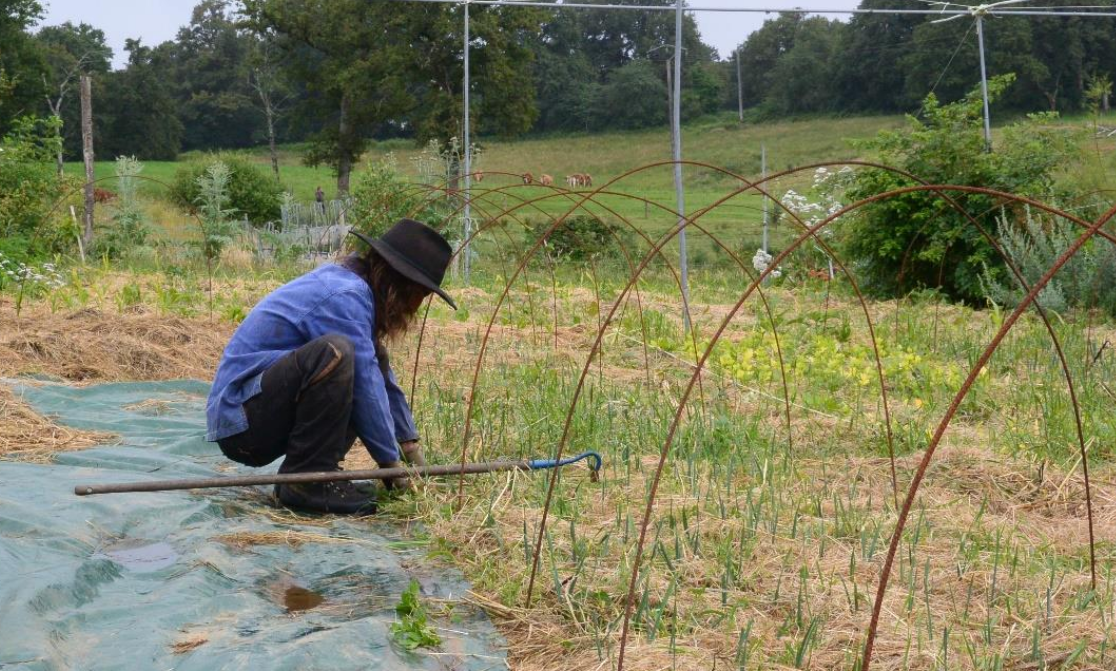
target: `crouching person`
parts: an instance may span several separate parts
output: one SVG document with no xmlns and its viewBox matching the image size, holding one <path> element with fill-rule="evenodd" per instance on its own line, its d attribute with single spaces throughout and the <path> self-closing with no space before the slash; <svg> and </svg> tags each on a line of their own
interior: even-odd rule
<svg viewBox="0 0 1116 671">
<path fill-rule="evenodd" d="M 354 233 L 369 246 L 333 264 L 324 265 L 271 292 L 252 309 L 224 350 L 207 403 L 207 440 L 217 442 L 227 458 L 251 466 L 263 466 L 282 458 L 279 473 L 337 471 L 358 436 L 379 466 L 426 465 L 410 407 L 389 365 L 385 342 L 405 332 L 426 297 L 433 291 L 456 310 L 456 305 L 440 287 L 451 256 L 451 247 L 439 233 L 421 223 L 404 218 L 378 239 Z M 347 481 L 276 485 L 276 497 L 286 507 L 327 513 L 367 514 L 375 511 L 374 491 Z M 406 478 L 385 483 L 388 487 L 409 488 Z"/>
</svg>

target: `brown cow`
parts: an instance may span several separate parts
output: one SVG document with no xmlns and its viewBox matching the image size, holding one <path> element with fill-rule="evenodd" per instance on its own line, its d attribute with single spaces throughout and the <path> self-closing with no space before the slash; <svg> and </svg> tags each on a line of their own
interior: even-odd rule
<svg viewBox="0 0 1116 671">
<path fill-rule="evenodd" d="M 592 187 L 593 183 L 592 182 L 592 177 L 587 173 L 583 173 L 579 176 L 581 176 L 581 186 Z"/>
<path fill-rule="evenodd" d="M 522 175 L 523 184 L 528 185 L 533 184 L 535 180 L 533 176 L 530 172 L 527 172 Z"/>
<path fill-rule="evenodd" d="M 94 201 L 97 203 L 105 203 L 115 199 L 118 195 L 116 193 L 106 189 L 95 187 L 94 190 Z"/>
<path fill-rule="evenodd" d="M 472 177 L 473 181 L 478 183 L 482 182 L 485 176 L 482 171 L 476 171 Z"/>
<path fill-rule="evenodd" d="M 547 174 L 543 174 L 540 176 L 539 183 L 543 186 L 551 186 L 553 183 L 553 179 L 551 175 Z"/>
</svg>

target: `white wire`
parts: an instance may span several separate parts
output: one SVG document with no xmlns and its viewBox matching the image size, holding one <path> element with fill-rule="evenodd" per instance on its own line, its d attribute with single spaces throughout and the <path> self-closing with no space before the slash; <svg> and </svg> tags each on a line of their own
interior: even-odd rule
<svg viewBox="0 0 1116 671">
<path fill-rule="evenodd" d="M 975 22 L 970 24 L 968 29 L 962 37 L 943 69 L 932 86 L 926 97 L 935 92 L 936 89 L 952 64 L 960 50 L 964 45 L 968 37 L 975 26 Z"/>
<path fill-rule="evenodd" d="M 762 13 L 767 14 L 790 13 L 851 15 L 860 14 L 900 15 L 972 16 L 971 10 L 901 9 L 863 9 L 809 9 L 800 7 L 786 8 L 716 7 L 688 6 L 684 11 L 691 12 L 735 13 Z M 484 6 L 522 6 L 555 9 L 589 9 L 643 11 L 676 11 L 673 5 L 633 5 L 599 4 L 580 2 L 546 2 L 532 0 L 390 0 L 397 2 L 456 4 L 468 4 Z M 1023 16 L 1073 16 L 1116 17 L 1116 7 L 1108 7 L 1114 10 L 1109 12 L 1074 12 L 1034 10 L 1030 8 L 1017 9 L 1009 8 L 989 10 L 989 15 L 998 16 L 1018 15 Z"/>
</svg>

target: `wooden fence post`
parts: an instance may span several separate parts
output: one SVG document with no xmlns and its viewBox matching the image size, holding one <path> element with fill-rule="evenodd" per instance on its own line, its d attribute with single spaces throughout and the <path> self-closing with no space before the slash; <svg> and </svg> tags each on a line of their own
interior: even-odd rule
<svg viewBox="0 0 1116 671">
<path fill-rule="evenodd" d="M 85 171 L 83 233 L 83 242 L 86 249 L 90 248 L 93 238 L 94 178 L 94 161 L 92 119 L 91 98 L 91 78 L 87 75 L 82 75 L 80 82 L 80 97 L 83 155 Z"/>
</svg>

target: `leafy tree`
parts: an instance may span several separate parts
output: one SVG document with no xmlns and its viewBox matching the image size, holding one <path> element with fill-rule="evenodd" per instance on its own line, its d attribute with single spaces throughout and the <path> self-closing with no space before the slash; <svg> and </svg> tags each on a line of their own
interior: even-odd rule
<svg viewBox="0 0 1116 671">
<path fill-rule="evenodd" d="M 338 191 L 348 192 L 351 171 L 372 132 L 410 132 L 419 140 L 459 135 L 462 112 L 462 8 L 436 4 L 370 3 L 360 0 L 245 0 L 245 11 L 255 29 L 275 33 L 278 44 L 290 52 L 290 75 L 310 92 L 300 107 L 302 119 L 312 115 L 327 122 L 315 136 L 306 161 L 331 165 L 338 175 Z M 537 11 L 530 8 L 477 7 L 471 8 L 471 51 L 473 116 L 479 131 L 511 136 L 528 129 L 536 116 L 531 75 L 531 52 L 525 45 L 538 29 Z"/>
<path fill-rule="evenodd" d="M 40 107 L 45 91 L 43 76 L 47 69 L 42 50 L 26 31 L 42 18 L 42 5 L 36 0 L 0 0 L 0 80 L 3 84 L 0 88 L 0 135 L 12 128 L 15 119 L 35 112 Z"/>
<path fill-rule="evenodd" d="M 792 12 L 784 12 L 774 19 L 766 20 L 760 29 L 751 34 L 737 50 L 740 60 L 744 106 L 749 107 L 760 104 L 775 84 L 774 71 L 781 57 L 792 50 L 799 25 L 803 20 L 804 14 Z"/>
<path fill-rule="evenodd" d="M 129 55 L 127 67 L 104 78 L 105 82 L 94 90 L 95 151 L 102 157 L 130 155 L 142 160 L 173 160 L 179 152 L 183 127 L 176 114 L 176 106 L 164 73 L 153 59 L 153 50 L 141 44 L 139 40 L 128 39 L 125 48 Z"/>
<path fill-rule="evenodd" d="M 793 46 L 778 59 L 771 73 L 772 79 L 764 99 L 765 106 L 773 112 L 783 114 L 831 111 L 836 107 L 837 93 L 834 84 L 837 78 L 844 24 L 839 21 L 816 17 L 800 20 L 795 27 Z"/>
<path fill-rule="evenodd" d="M 316 118 L 323 124 L 312 137 L 312 145 L 304 160 L 313 165 L 327 163 L 338 176 L 338 192 L 348 192 L 351 172 L 367 144 L 368 130 L 400 118 L 412 103 L 407 74 L 408 64 L 419 52 L 411 49 L 405 37 L 408 32 L 406 19 L 417 13 L 442 11 L 441 5 L 405 6 L 394 3 L 373 3 L 362 0 L 244 0 L 244 11 L 254 30 L 276 34 L 276 44 L 291 54 L 287 60 L 291 78 L 303 84 L 308 92 L 299 109 L 300 119 Z"/>
<path fill-rule="evenodd" d="M 702 115 L 716 112 L 722 102 L 727 84 L 725 80 L 726 71 L 710 62 L 702 62 L 689 69 L 689 78 L 684 73 L 683 80 L 681 109 L 683 121 L 688 120 Z"/>
<path fill-rule="evenodd" d="M 946 101 L 961 99 L 979 80 L 979 53 L 976 36 L 971 21 L 965 19 L 941 24 L 923 23 L 914 30 L 911 47 L 899 60 L 898 66 L 906 74 L 903 89 L 905 93 L 904 107 L 914 106 L 931 92 Z M 1033 43 L 1029 17 L 1003 17 L 984 23 L 987 64 L 989 74 L 1015 73 L 1016 84 L 1002 94 L 997 103 L 1003 108 L 1034 109 L 1044 107 L 1033 83 L 1045 77 L 1043 64 L 1032 55 Z"/>
<path fill-rule="evenodd" d="M 617 69 L 633 61 L 649 59 L 653 53 L 672 52 L 675 38 L 675 17 L 673 13 L 660 11 L 642 12 L 627 10 L 598 10 L 594 11 L 555 11 L 542 26 L 544 48 L 557 56 L 583 55 L 597 71 L 597 81 L 604 81 Z M 690 67 L 716 60 L 716 51 L 703 43 L 693 17 L 687 14 L 683 18 L 683 84 L 687 79 Z M 674 0 L 619 0 L 617 4 L 674 6 Z"/>
<path fill-rule="evenodd" d="M 254 102 L 265 121 L 272 169 L 277 180 L 280 176 L 276 143 L 278 122 L 287 114 L 296 97 L 296 91 L 285 75 L 279 61 L 280 55 L 272 42 L 265 36 L 256 45 L 249 57 L 247 72 L 247 81 L 255 96 Z"/>
<path fill-rule="evenodd" d="M 667 123 L 668 99 L 666 86 L 659 77 L 654 65 L 647 61 L 634 61 L 615 70 L 599 94 L 595 116 L 609 127 L 624 129 L 636 129 Z"/>
<path fill-rule="evenodd" d="M 933 94 L 926 98 L 919 117 L 909 116 L 907 130 L 882 132 L 865 147 L 878 152 L 883 163 L 901 168 L 933 184 L 955 184 L 986 187 L 1012 193 L 1048 199 L 1057 196 L 1053 177 L 1072 152 L 1072 142 L 1064 133 L 1049 126 L 1050 115 L 1035 115 L 1006 128 L 996 152 L 985 152 L 982 130 L 982 104 L 979 87 L 961 101 L 943 106 Z M 857 263 L 867 287 L 877 294 L 895 296 L 920 287 L 936 287 L 955 299 L 983 301 L 982 272 L 987 266 L 994 275 L 1004 272 L 1002 261 L 974 226 L 935 194 L 919 191 L 884 199 L 861 208 L 845 230 L 845 250 Z M 858 172 L 846 196 L 853 201 L 912 184 L 908 179 L 880 169 Z M 997 229 L 992 218 L 1004 204 L 983 194 L 948 193 L 989 231 Z M 1000 97 L 1014 79 L 1007 75 L 989 80 L 989 97 Z"/>
<path fill-rule="evenodd" d="M 539 115 L 535 127 L 539 129 L 569 131 L 588 130 L 593 119 L 594 103 L 600 88 L 595 70 L 584 53 L 577 53 L 567 56 L 557 54 L 548 49 L 542 49 L 537 52 L 534 67 L 535 86 Z"/>
<path fill-rule="evenodd" d="M 914 46 L 914 28 L 926 22 L 926 17 L 918 15 L 891 15 L 859 14 L 852 17 L 845 29 L 845 39 L 837 65 L 839 69 L 836 82 L 841 109 L 853 111 L 877 110 L 893 112 L 910 109 L 904 92 L 904 71 L 894 65 Z M 866 9 L 893 9 L 910 7 L 908 0 L 862 0 L 858 7 Z M 944 49 L 953 49 L 955 41 L 934 43 L 939 54 Z M 936 63 L 935 74 L 945 65 L 950 53 L 946 52 L 945 57 Z M 956 29 L 963 21 L 952 21 L 943 30 Z"/>
<path fill-rule="evenodd" d="M 246 147 L 263 137 L 261 118 L 256 110 L 256 95 L 248 81 L 249 62 L 259 38 L 238 23 L 231 14 L 231 0 L 202 0 L 193 9 L 190 23 L 180 29 L 174 41 L 159 46 L 156 58 L 166 69 L 177 105 L 177 115 L 183 126 L 182 144 L 185 149 Z"/>
<path fill-rule="evenodd" d="M 59 117 L 63 122 L 60 129 L 63 139 L 63 145 L 56 157 L 58 173 L 62 172 L 64 151 L 74 155 L 81 155 L 80 116 L 80 99 L 75 92 L 79 85 L 80 76 L 88 74 L 105 75 L 111 70 L 112 49 L 106 45 L 104 32 L 86 23 L 75 25 L 70 21 L 59 25 L 43 27 L 35 38 L 43 49 L 49 70 L 42 75 L 45 90 L 45 98 L 50 114 Z"/>
</svg>

